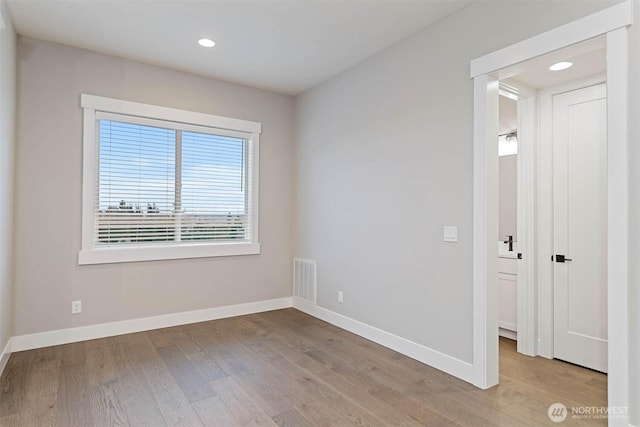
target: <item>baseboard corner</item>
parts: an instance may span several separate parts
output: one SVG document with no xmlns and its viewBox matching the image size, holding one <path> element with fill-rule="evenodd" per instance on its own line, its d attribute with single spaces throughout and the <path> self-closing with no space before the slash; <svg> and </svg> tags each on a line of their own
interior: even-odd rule
<svg viewBox="0 0 640 427">
<path fill-rule="evenodd" d="M 6 346 L 5 347 L 0 355 L 0 376 L 1 376 L 8 362 L 10 356 L 12 352 L 12 338 L 10 337 L 7 342 Z"/>
</svg>

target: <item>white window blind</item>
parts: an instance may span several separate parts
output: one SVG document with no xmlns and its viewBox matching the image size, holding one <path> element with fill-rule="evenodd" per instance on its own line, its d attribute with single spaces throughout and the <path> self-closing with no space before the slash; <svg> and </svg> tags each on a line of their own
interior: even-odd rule
<svg viewBox="0 0 640 427">
<path fill-rule="evenodd" d="M 98 113 L 96 117 L 99 158 L 95 219 L 95 243 L 102 246 L 148 244 L 166 244 L 191 242 L 251 240 L 250 207 L 250 186 L 247 179 L 250 168 L 247 138 L 200 131 L 184 130 L 182 125 L 175 123 L 163 123 L 167 127 L 150 126 L 158 121 Z"/>
<path fill-rule="evenodd" d="M 78 260 L 80 265 L 170 259 L 259 254 L 258 229 L 259 141 L 261 123 L 83 94 L 80 101 L 83 111 L 83 173 L 82 244 Z"/>
</svg>

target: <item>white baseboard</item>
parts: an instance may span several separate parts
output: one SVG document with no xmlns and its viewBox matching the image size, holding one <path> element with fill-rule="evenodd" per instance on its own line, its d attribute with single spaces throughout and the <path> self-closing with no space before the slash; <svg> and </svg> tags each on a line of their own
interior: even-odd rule
<svg viewBox="0 0 640 427">
<path fill-rule="evenodd" d="M 502 321 L 498 321 L 498 327 L 501 328 L 512 331 L 517 332 L 517 325 L 512 323 Z"/>
<path fill-rule="evenodd" d="M 6 366 L 10 356 L 12 352 L 12 338 L 9 338 L 6 345 L 4 349 L 0 355 L 0 376 L 1 376 Z"/>
<path fill-rule="evenodd" d="M 499 336 L 513 340 L 517 340 L 517 332 L 516 332 L 512 330 L 501 327 L 499 327 Z"/>
<path fill-rule="evenodd" d="M 11 339 L 11 351 L 20 351 L 106 337 L 181 325 L 238 316 L 292 307 L 292 297 L 253 302 L 229 306 L 218 307 L 129 320 L 58 330 L 26 335 L 16 336 Z"/>
<path fill-rule="evenodd" d="M 20 351 L 137 332 L 256 313 L 293 307 L 310 315 L 365 338 L 468 382 L 473 383 L 473 365 L 393 334 L 307 302 L 295 297 L 282 298 L 171 314 L 65 329 L 11 337 L 0 359 L 0 368 L 4 368 L 11 352 Z"/>
<path fill-rule="evenodd" d="M 361 322 L 310 303 L 293 296 L 293 307 L 308 314 L 384 346 L 463 380 L 473 384 L 474 373 L 472 364 L 447 355 L 422 345 Z"/>
</svg>

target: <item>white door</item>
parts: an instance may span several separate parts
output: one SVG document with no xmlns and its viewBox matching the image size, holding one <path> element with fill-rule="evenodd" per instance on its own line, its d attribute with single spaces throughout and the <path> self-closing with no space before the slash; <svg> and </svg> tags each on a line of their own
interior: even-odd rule
<svg viewBox="0 0 640 427">
<path fill-rule="evenodd" d="M 563 360 L 603 372 L 607 370 L 607 173 L 606 120 L 606 85 L 604 83 L 553 96 L 554 231 L 554 357 Z"/>
</svg>

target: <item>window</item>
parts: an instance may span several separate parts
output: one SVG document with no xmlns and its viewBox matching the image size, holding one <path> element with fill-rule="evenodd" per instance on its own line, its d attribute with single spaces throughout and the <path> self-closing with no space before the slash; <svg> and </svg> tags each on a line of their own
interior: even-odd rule
<svg viewBox="0 0 640 427">
<path fill-rule="evenodd" d="M 82 94 L 81 102 L 84 112 L 83 205 L 82 247 L 79 256 L 79 264 L 90 264 L 215 256 L 257 254 L 261 250 L 257 239 L 258 175 L 258 143 L 261 124 L 257 123 Z"/>
</svg>

